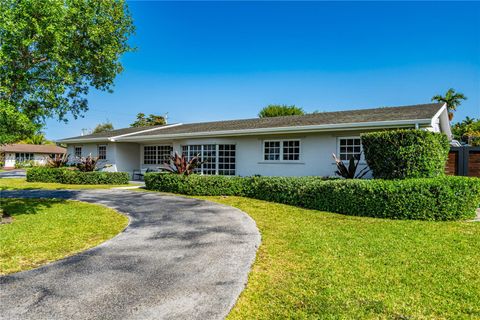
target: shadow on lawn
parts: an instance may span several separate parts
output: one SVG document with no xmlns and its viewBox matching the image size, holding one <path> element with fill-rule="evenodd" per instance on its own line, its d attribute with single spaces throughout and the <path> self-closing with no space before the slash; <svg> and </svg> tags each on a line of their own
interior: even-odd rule
<svg viewBox="0 0 480 320">
<path fill-rule="evenodd" d="M 60 203 L 65 203 L 67 200 L 59 199 L 45 199 L 9 198 L 0 198 L 0 208 L 3 209 L 3 212 L 12 217 L 15 217 L 15 215 L 26 214 L 35 214 L 42 210 L 52 207 L 52 205 Z"/>
</svg>

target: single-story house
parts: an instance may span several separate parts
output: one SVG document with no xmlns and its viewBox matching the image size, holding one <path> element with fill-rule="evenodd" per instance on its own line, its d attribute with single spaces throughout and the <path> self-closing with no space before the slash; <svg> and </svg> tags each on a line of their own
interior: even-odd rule
<svg viewBox="0 0 480 320">
<path fill-rule="evenodd" d="M 360 133 L 397 128 L 415 128 L 445 133 L 451 140 L 451 130 L 446 105 L 438 103 L 418 105 L 317 113 L 304 115 L 194 123 L 178 123 L 159 126 L 121 129 L 100 133 L 74 137 L 60 140 L 68 145 L 68 153 L 77 157 L 97 156 L 110 166 L 110 170 L 128 172 L 149 168 L 157 171 L 174 151 L 185 154 L 188 158 L 200 154 L 203 163 L 197 172 L 204 174 L 235 175 L 244 176 L 258 175 L 271 176 L 332 176 L 336 168 L 331 153 L 335 153 L 341 160 L 347 160 L 353 156 L 362 158 L 361 151 Z"/>
<path fill-rule="evenodd" d="M 55 145 L 43 145 L 21 144 L 10 144 L 8 145 L 0 146 L 0 153 L 3 154 L 4 164 L 4 169 L 10 169 L 15 168 L 16 164 L 23 162 L 33 161 L 36 165 L 42 165 L 46 164 L 46 160 L 48 157 L 52 157 L 56 155 L 62 155 L 66 153 L 66 148 L 59 147 Z"/>
</svg>

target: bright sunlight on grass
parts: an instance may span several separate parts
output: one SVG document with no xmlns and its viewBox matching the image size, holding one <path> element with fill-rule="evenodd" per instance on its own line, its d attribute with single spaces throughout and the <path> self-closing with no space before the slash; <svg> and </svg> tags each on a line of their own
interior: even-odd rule
<svg viewBox="0 0 480 320">
<path fill-rule="evenodd" d="M 56 190 L 65 189 L 108 189 L 116 187 L 120 187 L 133 186 L 133 184 L 123 185 L 82 185 L 68 184 L 52 183 L 32 182 L 28 182 L 23 178 L 4 178 L 0 180 L 0 190 L 17 190 L 40 189 L 58 189 Z"/>
<path fill-rule="evenodd" d="M 229 319 L 414 319 L 480 318 L 480 223 L 401 221 L 345 216 L 256 200 L 237 197 L 199 197 L 236 207 L 247 213 L 255 220 L 262 235 L 262 242 L 246 288 L 230 315 Z"/>
<path fill-rule="evenodd" d="M 13 223 L 0 225 L 0 275 L 34 268 L 44 264 L 82 251 L 97 245 L 114 236 L 123 230 L 128 223 L 128 218 L 111 209 L 104 207 L 75 201 L 36 199 L 2 199 L 2 206 L 9 215 L 13 217 Z"/>
</svg>

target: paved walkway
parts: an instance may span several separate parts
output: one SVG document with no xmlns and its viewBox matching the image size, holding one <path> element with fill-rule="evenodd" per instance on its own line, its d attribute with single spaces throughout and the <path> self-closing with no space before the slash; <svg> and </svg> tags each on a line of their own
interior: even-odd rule
<svg viewBox="0 0 480 320">
<path fill-rule="evenodd" d="M 0 178 L 25 178 L 26 176 L 26 171 L 22 169 L 17 169 L 19 170 L 12 170 L 4 171 L 0 172 Z"/>
<path fill-rule="evenodd" d="M 120 190 L 70 191 L 2 191 L 1 197 L 40 197 L 73 199 L 106 205 L 128 214 L 131 220 L 130 224 L 124 232 L 101 245 L 77 255 L 33 270 L 0 277 L 0 319 L 215 319 L 220 319 L 226 316 L 243 289 L 260 240 L 260 235 L 253 220 L 243 212 L 234 208 L 198 200 L 159 194 Z"/>
</svg>

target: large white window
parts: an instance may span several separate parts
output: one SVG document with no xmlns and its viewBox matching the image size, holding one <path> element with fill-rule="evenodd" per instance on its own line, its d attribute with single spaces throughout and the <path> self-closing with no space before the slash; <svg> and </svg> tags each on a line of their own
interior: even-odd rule
<svg viewBox="0 0 480 320">
<path fill-rule="evenodd" d="M 157 164 L 161 165 L 168 161 L 173 149 L 172 150 L 172 146 L 168 145 L 160 145 L 156 146 L 144 146 L 144 164 Z"/>
<path fill-rule="evenodd" d="M 80 158 L 82 157 L 82 147 L 78 146 L 75 146 L 74 149 L 74 153 L 75 157 Z"/>
<path fill-rule="evenodd" d="M 34 154 L 32 153 L 16 153 L 15 156 L 15 160 L 16 162 L 20 162 L 29 161 L 34 159 Z"/>
<path fill-rule="evenodd" d="M 236 147 L 234 144 L 207 144 L 203 145 L 186 145 L 182 146 L 182 151 L 188 160 L 196 156 L 200 157 L 201 164 L 195 171 L 202 174 L 215 175 L 213 174 L 226 175 L 235 175 L 236 169 L 235 165 Z"/>
<path fill-rule="evenodd" d="M 358 137 L 340 137 L 342 138 L 338 138 L 338 152 L 340 160 L 345 161 L 349 161 L 352 157 L 357 160 L 361 160 L 361 139 Z"/>
<path fill-rule="evenodd" d="M 107 146 L 105 145 L 99 145 L 98 148 L 98 159 L 101 160 L 106 160 L 107 158 Z"/>
<path fill-rule="evenodd" d="M 296 161 L 300 160 L 300 140 L 273 140 L 271 141 L 264 141 L 264 161 Z"/>
</svg>

